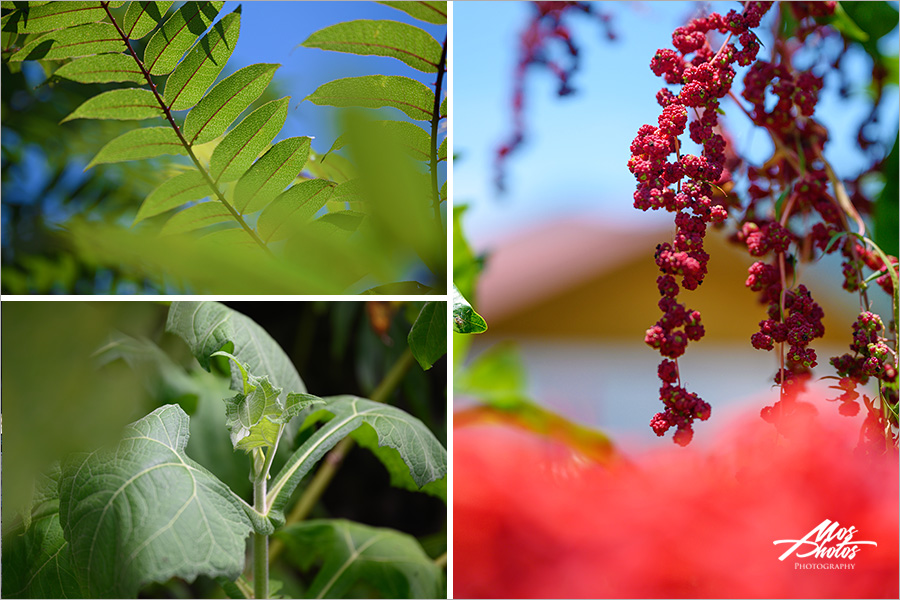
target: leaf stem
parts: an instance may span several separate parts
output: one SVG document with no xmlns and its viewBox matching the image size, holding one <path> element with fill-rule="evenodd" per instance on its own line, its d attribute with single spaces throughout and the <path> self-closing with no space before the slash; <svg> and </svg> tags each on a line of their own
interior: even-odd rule
<svg viewBox="0 0 900 600">
<path fill-rule="evenodd" d="M 258 599 L 268 598 L 268 535 L 253 532 L 253 576 L 254 596 Z M 256 479 L 254 483 L 254 506 L 256 510 L 265 514 L 266 496 L 266 473 L 256 473 Z"/>
<path fill-rule="evenodd" d="M 438 152 L 437 136 L 440 119 L 441 96 L 444 74 L 446 67 L 447 41 L 446 36 L 442 48 L 442 52 L 437 69 L 437 77 L 435 88 L 434 102 L 431 123 L 430 156 L 430 163 L 433 205 L 435 220 L 440 233 L 440 237 L 444 237 L 444 232 L 441 214 L 441 199 L 439 194 L 437 165 L 438 161 L 437 150 Z"/>
</svg>

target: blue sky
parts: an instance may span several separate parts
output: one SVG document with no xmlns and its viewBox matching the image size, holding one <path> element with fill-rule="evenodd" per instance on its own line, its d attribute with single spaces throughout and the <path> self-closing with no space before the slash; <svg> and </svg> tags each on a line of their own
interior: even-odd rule
<svg viewBox="0 0 900 600">
<path fill-rule="evenodd" d="M 526 2 L 456 2 L 453 15 L 453 90 L 454 202 L 471 204 L 463 225 L 474 242 L 489 240 L 527 224 L 560 215 L 587 214 L 622 221 L 671 220 L 665 215 L 641 213 L 632 208 L 633 177 L 626 168 L 630 143 L 642 123 L 654 123 L 660 110 L 654 96 L 664 83 L 649 70 L 649 62 L 658 47 L 671 47 L 671 31 L 699 10 L 696 2 L 606 2 L 600 8 L 613 14 L 612 25 L 619 38 L 611 43 L 597 20 L 581 14 L 570 14 L 571 31 L 581 49 L 582 67 L 572 81 L 577 94 L 559 99 L 554 78 L 544 70 L 534 70 L 528 75 L 526 109 L 528 142 L 508 162 L 508 192 L 499 198 L 492 185 L 494 150 L 511 132 L 510 100 L 520 32 L 526 27 L 533 9 Z M 825 152 L 840 174 L 855 175 L 862 163 L 854 150 L 857 125 L 866 115 L 865 102 L 838 103 L 834 95 L 823 94 L 816 115 L 829 127 L 832 137 Z M 751 131 L 745 118 L 733 106 L 725 102 L 726 120 L 738 143 L 748 147 L 752 157 L 764 159 L 772 149 L 763 135 Z M 861 53 L 847 56 L 846 67 L 858 79 L 867 77 L 871 67 L 868 57 Z M 898 102 L 896 87 L 884 104 L 891 108 L 881 121 L 889 138 L 896 127 Z M 885 41 L 885 53 L 897 54 L 897 29 Z M 739 3 L 721 3 L 713 8 L 723 13 Z M 826 87 L 835 82 L 826 78 Z"/>
</svg>

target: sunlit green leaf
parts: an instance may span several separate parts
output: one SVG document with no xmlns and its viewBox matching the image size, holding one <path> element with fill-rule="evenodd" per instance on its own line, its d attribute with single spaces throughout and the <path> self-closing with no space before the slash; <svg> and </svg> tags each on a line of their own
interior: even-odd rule
<svg viewBox="0 0 900 600">
<path fill-rule="evenodd" d="M 241 69 L 216 84 L 213 88 L 187 115 L 184 125 L 184 135 L 191 145 L 204 143 L 220 136 L 237 117 L 254 101 L 262 94 L 274 75 L 275 70 L 281 65 L 273 64 L 254 64 Z"/>
<path fill-rule="evenodd" d="M 123 29 L 127 37 L 134 40 L 143 38 L 157 26 L 173 3 L 169 1 L 157 1 L 135 0 L 130 2 L 124 18 Z"/>
<path fill-rule="evenodd" d="M 270 148 L 239 180 L 235 189 L 235 208 L 242 213 L 253 213 L 263 208 L 287 187 L 299 174 L 306 162 L 309 154 L 311 137 L 293 137 L 281 141 Z"/>
<path fill-rule="evenodd" d="M 447 353 L 447 323 L 446 304 L 439 302 L 426 302 L 412 326 L 408 336 L 409 347 L 416 359 L 424 370 L 430 369 L 433 364 Z"/>
<path fill-rule="evenodd" d="M 98 2 L 52 2 L 38 6 L 30 6 L 27 11 L 22 11 L 21 17 L 15 21 L 17 33 L 24 34 L 39 33 L 71 27 L 82 24 L 102 21 L 106 16 L 106 12 Z"/>
<path fill-rule="evenodd" d="M 171 72 L 184 54 L 206 29 L 215 18 L 225 3 L 221 1 L 212 2 L 205 1 L 201 2 L 187 2 L 163 23 L 162 27 L 150 38 L 144 53 L 145 68 L 153 75 L 163 75 Z"/>
<path fill-rule="evenodd" d="M 442 47 L 430 34 L 416 27 L 396 21 L 386 21 L 357 20 L 333 25 L 317 31 L 301 44 L 302 46 L 363 55 L 374 55 L 391 57 L 399 60 L 418 70 L 426 72 L 436 72 L 440 59 Z"/>
<path fill-rule="evenodd" d="M 453 322 L 454 331 L 460 333 L 481 333 L 487 330 L 487 325 L 484 319 L 477 313 L 454 285 L 453 292 Z"/>
<path fill-rule="evenodd" d="M 213 152 L 210 162 L 210 173 L 215 182 L 228 182 L 239 178 L 279 132 L 286 119 L 290 96 L 262 105 L 244 118 L 235 128 L 226 135 Z"/>
<path fill-rule="evenodd" d="M 430 161 L 430 136 L 420 126 L 404 121 L 396 121 L 384 120 L 372 122 L 383 129 L 384 135 L 390 136 L 407 150 L 411 156 L 417 160 L 424 161 Z M 348 138 L 342 134 L 334 143 L 329 153 L 345 146 Z"/>
<path fill-rule="evenodd" d="M 176 213 L 166 221 L 160 233 L 164 235 L 178 235 L 231 220 L 233 217 L 226 207 L 218 200 L 198 203 Z"/>
<path fill-rule="evenodd" d="M 356 583 L 364 583 L 378 591 L 381 598 L 434 598 L 443 596 L 441 571 L 412 536 L 391 529 L 375 528 L 344 520 L 311 520 L 291 525 L 276 533 L 276 537 L 284 542 L 290 554 L 301 568 L 307 568 L 317 559 L 324 561 L 307 593 L 308 597 L 323 598 L 341 598 L 346 596 Z"/>
<path fill-rule="evenodd" d="M 28 42 L 23 48 L 10 57 L 9 61 L 36 60 L 53 60 L 112 52 L 122 52 L 125 48 L 124 43 L 111 23 L 89 23 L 79 26 L 51 32 Z"/>
<path fill-rule="evenodd" d="M 132 56 L 124 54 L 101 54 L 77 59 L 63 65 L 52 74 L 56 76 L 83 83 L 133 82 L 138 83 L 146 83 L 143 74 Z"/>
<path fill-rule="evenodd" d="M 163 213 L 190 201 L 202 199 L 211 193 L 208 183 L 199 171 L 191 170 L 179 174 L 169 179 L 152 191 L 142 203 L 134 220 L 135 224 L 149 217 Z"/>
<path fill-rule="evenodd" d="M 447 100 L 446 96 L 442 102 L 441 101 L 440 108 L 440 117 L 442 118 L 446 118 L 448 113 L 447 112 Z"/>
<path fill-rule="evenodd" d="M 100 163 L 110 163 L 150 158 L 165 154 L 185 155 L 186 151 L 175 132 L 169 127 L 151 127 L 129 131 L 114 139 L 105 145 L 89 164 L 86 169 Z"/>
<path fill-rule="evenodd" d="M 445 161 L 447 158 L 447 137 L 441 143 L 438 150 L 438 161 Z"/>
<path fill-rule="evenodd" d="M 320 179 L 315 179 L 299 183 L 279 195 L 272 203 L 267 206 L 260 216 L 257 225 L 259 235 L 267 242 L 283 239 L 299 226 L 311 220 L 315 215 L 325 204 L 335 188 L 333 183 Z"/>
<path fill-rule="evenodd" d="M 191 49 L 185 58 L 175 69 L 166 81 L 164 100 L 171 110 L 182 110 L 194 106 L 216 79 L 230 57 L 237 41 L 240 29 L 240 4 L 235 11 L 227 15 L 212 27 L 208 33 Z"/>
<path fill-rule="evenodd" d="M 446 24 L 447 18 L 447 11 L 446 2 L 442 1 L 383 1 L 378 3 L 395 8 L 404 12 L 415 18 L 426 22 L 440 25 Z"/>
<path fill-rule="evenodd" d="M 304 99 L 319 105 L 327 105 L 341 107 L 352 107 L 377 108 L 390 106 L 399 109 L 414 120 L 430 120 L 434 101 L 434 94 L 427 86 L 415 80 L 400 76 L 369 75 L 336 80 L 322 85 Z"/>
<path fill-rule="evenodd" d="M 64 122 L 79 118 L 92 119 L 139 120 L 164 116 L 164 112 L 157 101 L 155 95 L 149 90 L 138 88 L 122 89 L 108 91 L 88 99 L 60 122 Z"/>
</svg>

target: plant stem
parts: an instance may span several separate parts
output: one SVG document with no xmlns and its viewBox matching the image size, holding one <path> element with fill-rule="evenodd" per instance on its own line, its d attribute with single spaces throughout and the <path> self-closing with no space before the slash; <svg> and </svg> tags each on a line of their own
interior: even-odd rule
<svg viewBox="0 0 900 600">
<path fill-rule="evenodd" d="M 437 69 L 437 78 L 435 86 L 435 96 L 431 122 L 430 161 L 433 207 L 435 220 L 442 239 L 444 233 L 440 206 L 441 202 L 438 186 L 438 176 L 437 167 L 438 159 L 437 152 L 438 148 L 437 141 L 437 136 L 440 119 L 441 94 L 446 63 L 447 47 L 447 41 L 446 36 L 442 48 L 442 52 Z"/>
<path fill-rule="evenodd" d="M 258 599 L 268 598 L 268 536 L 253 532 L 253 576 L 254 596 Z M 266 472 L 256 472 L 254 486 L 254 508 L 262 514 L 266 514 Z"/>
</svg>

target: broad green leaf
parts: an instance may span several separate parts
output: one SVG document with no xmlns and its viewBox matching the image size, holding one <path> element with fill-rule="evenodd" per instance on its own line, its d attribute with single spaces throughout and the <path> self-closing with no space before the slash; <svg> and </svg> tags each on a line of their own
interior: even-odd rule
<svg viewBox="0 0 900 600">
<path fill-rule="evenodd" d="M 157 26 L 173 3 L 169 1 L 159 1 L 135 0 L 130 2 L 124 18 L 123 29 L 128 38 L 133 40 L 140 39 L 147 35 Z"/>
<path fill-rule="evenodd" d="M 164 235 L 178 235 L 231 220 L 233 217 L 226 207 L 218 200 L 198 203 L 174 214 L 164 225 L 160 233 Z"/>
<path fill-rule="evenodd" d="M 35 518 L 23 535 L 9 536 L 4 540 L 2 558 L 2 583 L 4 598 L 82 598 L 86 597 L 80 588 L 71 562 L 70 547 L 64 536 L 60 521 L 58 510 L 54 507 L 41 516 Z"/>
<path fill-rule="evenodd" d="M 830 22 L 831 25 L 849 39 L 860 42 L 867 42 L 869 38 L 868 34 L 859 27 L 847 13 L 844 9 L 841 3 L 836 3 L 834 14 Z"/>
<path fill-rule="evenodd" d="M 187 115 L 184 125 L 184 135 L 191 145 L 207 142 L 221 135 L 234 120 L 254 101 L 260 96 L 273 77 L 275 70 L 281 65 L 273 64 L 254 64 L 239 70 L 216 84 L 213 88 Z"/>
<path fill-rule="evenodd" d="M 120 52 L 125 49 L 124 42 L 119 36 L 114 26 L 110 23 L 90 23 L 79 26 L 51 32 L 28 42 L 23 48 L 10 57 L 9 61 L 38 60 L 56 60 L 74 57 L 113 52 Z"/>
<path fill-rule="evenodd" d="M 308 158 L 311 138 L 307 137 L 293 137 L 281 141 L 273 146 L 241 177 L 236 186 L 234 195 L 235 199 L 234 206 L 240 212 L 246 214 L 255 212 L 263 208 L 287 187 L 300 173 Z"/>
<path fill-rule="evenodd" d="M 356 429 L 351 435 L 358 445 L 372 452 L 387 470 L 390 477 L 391 486 L 409 491 L 425 493 L 447 502 L 447 476 L 434 480 L 422 486 L 418 486 L 410 474 L 410 470 L 399 453 L 394 449 L 388 446 L 379 446 L 378 436 L 373 428 L 369 426 L 363 426 Z"/>
<path fill-rule="evenodd" d="M 272 385 L 293 393 L 307 393 L 304 384 L 288 356 L 266 331 L 249 318 L 229 308 L 215 302 L 173 302 L 168 315 L 166 330 L 179 336 L 187 342 L 193 354 L 203 368 L 209 371 L 212 354 L 224 349 L 234 355 L 241 364 L 249 365 L 249 371 L 266 375 Z M 243 381 L 240 369 L 231 368 L 232 390 L 243 391 Z"/>
<path fill-rule="evenodd" d="M 186 151 L 173 129 L 169 127 L 150 127 L 129 131 L 107 143 L 98 153 L 87 166 L 86 170 L 97 164 L 118 162 L 151 158 L 165 154 L 187 155 Z"/>
<path fill-rule="evenodd" d="M 231 131 L 224 138 L 213 153 L 210 162 L 210 173 L 215 182 L 229 182 L 237 179 L 246 171 L 282 128 L 286 118 L 290 97 L 280 99 L 264 104 L 247 116 Z"/>
<path fill-rule="evenodd" d="M 142 203 L 134 220 L 134 225 L 145 219 L 160 214 L 194 200 L 198 200 L 210 195 L 211 191 L 206 180 L 198 170 L 191 170 L 179 174 L 167 180 L 151 192 Z"/>
<path fill-rule="evenodd" d="M 311 520 L 286 527 L 274 535 L 283 541 L 290 555 L 301 568 L 308 569 L 314 561 L 320 558 L 323 562 L 307 593 L 311 598 L 343 598 L 360 581 L 378 591 L 380 598 L 435 598 L 443 596 L 442 572 L 413 537 L 392 529 L 375 528 L 345 520 Z"/>
<path fill-rule="evenodd" d="M 402 11 L 417 19 L 430 23 L 441 25 L 446 24 L 447 18 L 447 11 L 446 2 L 442 1 L 383 1 L 378 3 L 383 4 Z"/>
<path fill-rule="evenodd" d="M 41 33 L 71 27 L 82 24 L 102 21 L 106 16 L 106 12 L 98 2 L 52 2 L 38 6 L 30 6 L 26 11 L 22 11 L 21 17 L 15 21 L 17 33 L 26 34 Z"/>
<path fill-rule="evenodd" d="M 260 216 L 257 225 L 258 232 L 264 241 L 268 242 L 277 241 L 286 237 L 299 226 L 313 219 L 316 213 L 325 205 L 335 188 L 334 183 L 319 179 L 314 179 L 296 184 L 278 196 L 272 203 L 267 206 Z"/>
<path fill-rule="evenodd" d="M 143 75 L 135 61 L 130 55 L 122 54 L 101 54 L 77 59 L 63 65 L 53 73 L 53 75 L 82 83 L 98 83 L 121 82 L 146 83 Z"/>
<path fill-rule="evenodd" d="M 454 285 L 453 292 L 453 322 L 454 331 L 458 333 L 481 333 L 487 330 L 487 325 L 484 319 L 477 313 Z"/>
<path fill-rule="evenodd" d="M 397 59 L 417 70 L 436 73 L 443 47 L 430 34 L 414 26 L 395 21 L 386 21 L 357 20 L 333 25 L 317 31 L 301 44 L 302 46 L 355 54 L 385 56 Z"/>
<path fill-rule="evenodd" d="M 304 99 L 319 105 L 327 105 L 341 107 L 350 107 L 377 108 L 389 106 L 399 109 L 415 120 L 431 121 L 434 99 L 434 94 L 427 86 L 415 80 L 400 76 L 369 75 L 336 80 L 322 85 Z"/>
<path fill-rule="evenodd" d="M 240 27 L 240 4 L 235 11 L 227 15 L 212 27 L 208 33 L 195 45 L 167 79 L 164 96 L 164 101 L 171 110 L 182 110 L 192 107 L 202 98 L 203 94 L 216 79 L 230 57 L 238 38 Z"/>
<path fill-rule="evenodd" d="M 329 412 L 333 417 L 312 434 L 288 460 L 284 467 L 271 483 L 267 499 L 272 511 L 271 516 L 277 520 L 298 483 L 331 448 L 353 431 L 364 424 L 370 425 L 377 433 L 379 446 L 387 446 L 399 452 L 417 486 L 423 486 L 446 475 L 447 464 L 446 450 L 422 422 L 398 408 L 353 396 L 338 396 L 324 399 L 326 408 L 316 412 L 317 417 Z"/>
<path fill-rule="evenodd" d="M 157 117 L 164 117 L 165 114 L 156 99 L 155 95 L 149 90 L 137 88 L 120 89 L 104 92 L 87 100 L 60 122 L 64 122 L 80 118 L 91 119 L 139 120 Z"/>
<path fill-rule="evenodd" d="M 189 418 L 180 407 L 167 404 L 128 426 L 118 447 L 72 457 L 65 462 L 60 487 L 60 520 L 71 549 L 72 563 L 82 585 L 90 595 L 100 597 L 135 597 L 140 585 L 151 582 L 163 582 L 176 575 L 191 582 L 197 575 L 237 577 L 243 569 L 246 538 L 253 526 L 246 505 L 223 483 L 184 453 L 189 434 Z"/>
<path fill-rule="evenodd" d="M 206 29 L 215 18 L 225 3 L 221 1 L 187 2 L 163 23 L 162 27 L 150 38 L 144 53 L 144 64 L 150 75 L 162 75 L 170 73 L 184 54 Z"/>
<path fill-rule="evenodd" d="M 423 370 L 428 370 L 439 359 L 447 353 L 447 326 L 446 304 L 441 302 L 426 302 L 412 326 L 408 336 L 408 343 L 411 351 Z"/>
</svg>

